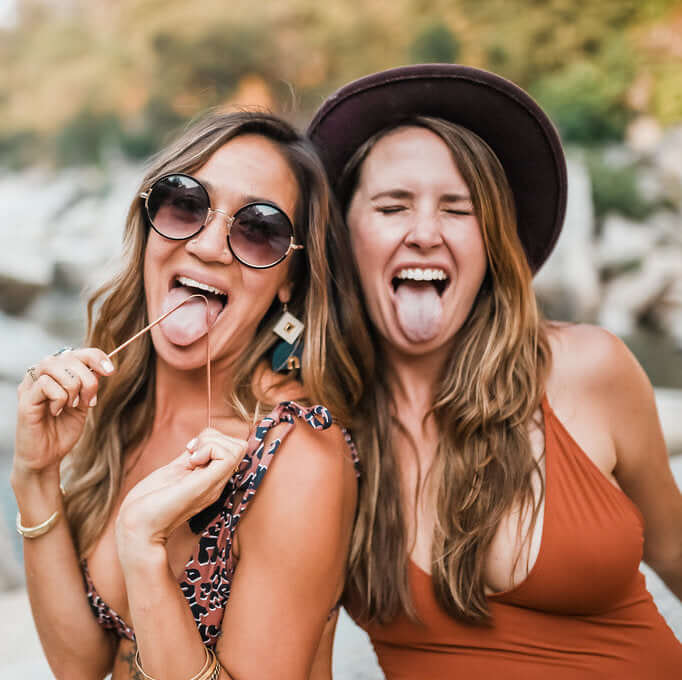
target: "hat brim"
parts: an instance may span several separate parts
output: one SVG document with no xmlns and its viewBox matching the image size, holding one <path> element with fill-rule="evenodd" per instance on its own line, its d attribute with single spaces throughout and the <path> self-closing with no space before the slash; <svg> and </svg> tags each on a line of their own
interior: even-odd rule
<svg viewBox="0 0 682 680">
<path fill-rule="evenodd" d="M 336 184 L 345 165 L 359 146 L 382 129 L 418 115 L 437 117 L 470 129 L 489 145 L 503 166 L 514 196 L 520 238 L 532 271 L 537 271 L 549 255 L 560 233 L 565 213 L 567 184 L 565 159 L 558 133 L 549 118 L 529 95 L 513 83 L 487 71 L 455 64 L 421 64 L 387 70 L 361 78 L 341 88 L 323 103 L 308 128 L 308 135 L 320 153 L 332 184 Z"/>
</svg>

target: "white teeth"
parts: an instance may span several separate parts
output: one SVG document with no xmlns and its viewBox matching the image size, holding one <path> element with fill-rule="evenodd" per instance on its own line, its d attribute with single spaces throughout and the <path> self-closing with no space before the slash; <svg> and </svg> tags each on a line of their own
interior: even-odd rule
<svg viewBox="0 0 682 680">
<path fill-rule="evenodd" d="M 176 280 L 182 285 L 206 291 L 213 294 L 218 295 L 227 296 L 227 293 L 224 291 L 216 288 L 207 284 L 196 281 L 188 277 L 182 276 L 178 276 Z"/>
<path fill-rule="evenodd" d="M 403 280 L 430 281 L 435 280 L 447 280 L 447 275 L 443 270 L 439 269 L 406 268 L 399 271 L 396 278 Z"/>
</svg>

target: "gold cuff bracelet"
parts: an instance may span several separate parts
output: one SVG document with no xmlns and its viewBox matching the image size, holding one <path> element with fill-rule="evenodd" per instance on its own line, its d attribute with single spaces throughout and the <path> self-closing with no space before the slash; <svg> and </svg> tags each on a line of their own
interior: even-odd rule
<svg viewBox="0 0 682 680">
<path fill-rule="evenodd" d="M 55 511 L 47 520 L 33 527 L 26 527 L 21 524 L 21 516 L 19 512 L 17 512 L 16 519 L 16 530 L 23 538 L 36 538 L 45 534 L 51 530 L 56 524 L 60 515 L 59 511 Z"/>
</svg>

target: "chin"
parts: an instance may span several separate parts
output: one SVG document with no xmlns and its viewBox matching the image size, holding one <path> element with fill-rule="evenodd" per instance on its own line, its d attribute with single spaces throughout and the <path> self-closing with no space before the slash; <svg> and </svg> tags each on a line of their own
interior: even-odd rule
<svg viewBox="0 0 682 680">
<path fill-rule="evenodd" d="M 188 345 L 178 345 L 171 342 L 163 335 L 162 330 L 155 334 L 156 328 L 151 330 L 152 340 L 152 344 L 157 356 L 160 360 L 178 370 L 185 370 L 189 371 L 204 367 L 206 364 L 206 345 L 205 337 L 198 340 Z"/>
</svg>

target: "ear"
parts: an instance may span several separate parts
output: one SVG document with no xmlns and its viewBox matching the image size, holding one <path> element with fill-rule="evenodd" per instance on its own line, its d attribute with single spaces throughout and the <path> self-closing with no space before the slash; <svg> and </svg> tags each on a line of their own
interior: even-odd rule
<svg viewBox="0 0 682 680">
<path fill-rule="evenodd" d="M 293 285 L 292 281 L 286 281 L 278 288 L 277 294 L 279 301 L 283 304 L 290 302 Z"/>
</svg>

